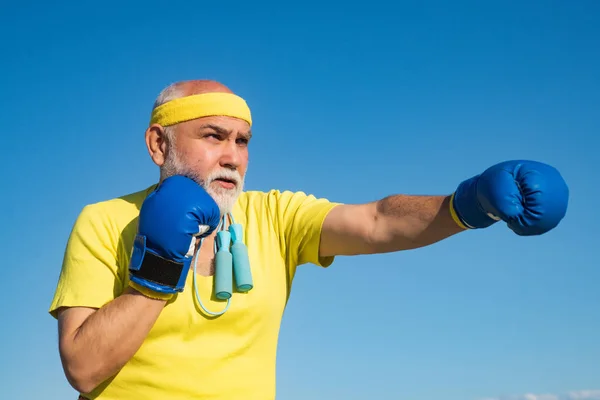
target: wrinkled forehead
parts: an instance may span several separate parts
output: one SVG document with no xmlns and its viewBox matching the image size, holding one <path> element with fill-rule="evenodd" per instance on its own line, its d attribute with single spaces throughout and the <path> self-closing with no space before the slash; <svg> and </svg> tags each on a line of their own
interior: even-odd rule
<svg viewBox="0 0 600 400">
<path fill-rule="evenodd" d="M 197 131 L 198 132 L 207 131 L 205 132 L 211 131 L 223 136 L 231 136 L 251 138 L 252 134 L 251 130 L 251 126 L 246 120 L 235 117 L 223 116 L 209 116 L 207 117 L 202 117 L 184 122 L 180 124 L 180 129 Z"/>
</svg>

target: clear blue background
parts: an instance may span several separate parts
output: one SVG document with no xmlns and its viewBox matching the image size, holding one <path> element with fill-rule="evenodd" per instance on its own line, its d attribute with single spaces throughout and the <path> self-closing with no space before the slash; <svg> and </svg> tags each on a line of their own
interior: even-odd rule
<svg viewBox="0 0 600 400">
<path fill-rule="evenodd" d="M 572 194 L 568 215 L 558 229 L 541 237 L 519 238 L 500 223 L 486 231 L 468 232 L 425 249 L 388 255 L 341 258 L 327 271 L 308 265 L 299 271 L 282 327 L 278 361 L 278 400 L 371 399 L 463 400 L 526 393 L 565 393 L 571 390 L 600 389 L 599 195 L 600 152 L 600 3 L 595 1 L 543 1 L 300 2 L 73 2 L 3 2 L 0 8 L 0 118 L 2 122 L 2 209 L 3 295 L 1 339 L 3 398 L 76 399 L 64 378 L 58 354 L 56 321 L 46 313 L 58 278 L 64 245 L 73 222 L 83 205 L 145 188 L 159 176 L 146 152 L 143 135 L 154 98 L 163 87 L 176 80 L 216 78 L 246 98 L 251 106 L 255 122 L 247 189 L 298 189 L 333 200 L 354 203 L 372 201 L 392 193 L 448 194 L 463 180 L 497 162 L 514 158 L 536 159 L 557 166 L 568 182 Z"/>
</svg>

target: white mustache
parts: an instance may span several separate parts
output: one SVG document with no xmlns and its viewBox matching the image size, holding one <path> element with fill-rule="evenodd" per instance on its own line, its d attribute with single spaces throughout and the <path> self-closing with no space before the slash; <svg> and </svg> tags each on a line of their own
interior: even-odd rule
<svg viewBox="0 0 600 400">
<path fill-rule="evenodd" d="M 231 170 L 223 170 L 215 172 L 214 172 L 206 179 L 209 184 L 218 179 L 223 179 L 230 180 L 234 182 L 235 182 L 236 186 L 240 184 L 242 182 L 242 178 L 239 172 Z"/>
</svg>

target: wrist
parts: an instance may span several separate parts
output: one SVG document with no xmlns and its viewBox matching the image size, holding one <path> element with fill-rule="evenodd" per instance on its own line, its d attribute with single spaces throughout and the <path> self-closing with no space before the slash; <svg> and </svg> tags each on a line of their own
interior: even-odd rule
<svg viewBox="0 0 600 400">
<path fill-rule="evenodd" d="M 140 287 L 150 291 L 147 293 L 160 293 L 160 295 L 173 295 L 184 290 L 184 288 L 189 270 L 191 258 L 189 257 L 180 260 L 175 257 L 165 257 L 164 251 L 152 249 L 146 246 L 146 237 L 138 234 L 135 239 L 132 254 L 129 265 L 129 279 Z"/>
<path fill-rule="evenodd" d="M 130 288 L 138 292 L 142 295 L 151 299 L 168 301 L 175 295 L 171 293 L 164 293 L 153 290 L 145 286 L 139 284 L 134 281 L 130 280 L 128 284 L 129 288 Z"/>
<path fill-rule="evenodd" d="M 451 195 L 450 204 L 450 211 L 453 218 L 457 224 L 465 229 L 478 229 L 488 227 L 498 221 L 492 217 L 484 210 L 479 201 L 478 196 L 477 187 L 479 176 L 478 175 L 461 182 L 458 186 L 455 192 Z"/>
<path fill-rule="evenodd" d="M 465 225 L 459 216 L 455 208 L 454 202 L 455 200 L 455 193 L 450 194 L 449 207 L 450 214 L 454 223 L 462 229 L 465 230 L 471 229 L 469 226 Z"/>
</svg>

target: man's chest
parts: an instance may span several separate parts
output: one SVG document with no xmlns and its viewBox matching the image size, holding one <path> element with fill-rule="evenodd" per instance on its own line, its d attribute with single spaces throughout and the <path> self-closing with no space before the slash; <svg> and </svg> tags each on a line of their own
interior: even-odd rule
<svg viewBox="0 0 600 400">
<path fill-rule="evenodd" d="M 184 328 L 188 337 L 208 335 L 217 331 L 222 335 L 246 335 L 250 332 L 270 335 L 278 329 L 288 298 L 290 277 L 285 259 L 275 238 L 271 243 L 264 235 L 259 243 L 249 238 L 247 248 L 249 273 L 253 286 L 249 292 L 241 292 L 237 290 L 236 276 L 233 263 L 229 266 L 217 265 L 219 261 L 215 254 L 213 243 L 206 240 L 192 261 L 183 292 L 176 295 L 174 299 L 168 302 L 156 323 L 153 331 L 172 334 Z M 224 281 L 231 295 L 228 301 L 217 298 L 216 294 L 223 286 Z M 223 278 L 223 274 L 230 275 Z"/>
</svg>

